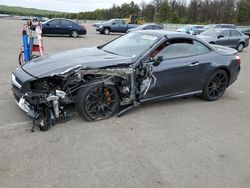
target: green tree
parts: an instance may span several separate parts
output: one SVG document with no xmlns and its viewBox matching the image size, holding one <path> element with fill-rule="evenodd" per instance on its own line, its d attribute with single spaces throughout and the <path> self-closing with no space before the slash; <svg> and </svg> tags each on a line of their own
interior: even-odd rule
<svg viewBox="0 0 250 188">
<path fill-rule="evenodd" d="M 239 23 L 250 24 L 250 1 L 248 0 L 241 0 L 238 2 L 237 11 L 237 18 Z"/>
<path fill-rule="evenodd" d="M 157 14 L 156 18 L 156 22 L 157 21 L 161 22 L 169 20 L 169 16 L 170 8 L 168 2 L 168 0 L 163 0 L 160 5 L 159 10 L 159 14 Z"/>
</svg>

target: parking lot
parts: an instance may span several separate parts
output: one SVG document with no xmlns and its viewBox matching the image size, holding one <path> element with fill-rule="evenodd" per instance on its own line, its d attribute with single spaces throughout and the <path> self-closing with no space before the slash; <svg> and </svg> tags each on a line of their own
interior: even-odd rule
<svg viewBox="0 0 250 188">
<path fill-rule="evenodd" d="M 32 124 L 29 118 L 15 104 L 10 85 L 11 72 L 18 66 L 18 55 L 21 44 L 22 26 L 23 22 L 15 20 L 8 20 L 0 19 L 0 83 L 1 87 L 0 92 L 0 187 L 33 187 L 37 188 L 42 187 L 115 187 L 147 187 L 151 188 L 162 187 L 183 187 L 187 188 L 210 187 L 235 187 L 250 188 L 250 93 L 250 46 L 241 53 L 242 69 L 238 80 L 229 88 L 221 99 L 215 102 L 206 102 L 197 97 L 166 101 L 143 105 L 127 113 L 120 118 L 114 117 L 110 119 L 93 123 L 85 122 L 77 113 L 73 120 L 62 124 L 58 124 L 46 132 L 40 132 L 37 127 L 34 133 L 29 132 Z M 62 37 L 44 37 L 45 52 L 49 54 L 68 49 L 99 45 L 119 36 L 119 34 L 103 35 L 96 33 L 93 27 L 87 24 L 88 35 L 80 38 Z"/>
</svg>

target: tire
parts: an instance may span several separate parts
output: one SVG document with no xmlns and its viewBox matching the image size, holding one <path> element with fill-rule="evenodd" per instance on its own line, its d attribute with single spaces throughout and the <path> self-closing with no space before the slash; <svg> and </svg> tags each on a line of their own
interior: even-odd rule
<svg viewBox="0 0 250 188">
<path fill-rule="evenodd" d="M 221 69 L 217 70 L 210 75 L 207 81 L 203 90 L 203 92 L 201 96 L 204 100 L 210 101 L 214 101 L 219 99 L 224 93 L 228 85 L 229 80 L 229 76 L 228 76 L 227 72 Z"/>
<path fill-rule="evenodd" d="M 244 44 L 243 43 L 239 43 L 236 48 L 236 49 L 238 52 L 242 52 L 244 48 Z"/>
<path fill-rule="evenodd" d="M 87 121 L 96 121 L 110 118 L 111 117 L 118 111 L 120 101 L 119 99 L 119 95 L 117 90 L 114 86 L 106 85 L 102 84 L 104 83 L 92 83 L 90 86 L 82 88 L 78 92 L 76 100 L 76 106 L 78 111 L 83 118 Z"/>
<path fill-rule="evenodd" d="M 109 35 L 110 33 L 110 29 L 108 28 L 104 28 L 103 34 L 104 32 L 105 35 Z"/>
<path fill-rule="evenodd" d="M 53 122 L 52 123 L 52 118 L 51 113 L 52 113 L 50 109 L 46 108 L 43 114 L 43 116 L 41 120 L 41 124 L 40 122 L 39 127 L 40 131 L 46 131 L 51 127 Z"/>
<path fill-rule="evenodd" d="M 72 30 L 70 35 L 72 36 L 70 37 L 77 38 L 79 34 L 77 30 Z"/>
<path fill-rule="evenodd" d="M 24 64 L 25 63 L 24 60 L 24 54 L 23 53 L 25 52 L 22 51 L 19 53 L 18 60 L 20 66 Z"/>
</svg>

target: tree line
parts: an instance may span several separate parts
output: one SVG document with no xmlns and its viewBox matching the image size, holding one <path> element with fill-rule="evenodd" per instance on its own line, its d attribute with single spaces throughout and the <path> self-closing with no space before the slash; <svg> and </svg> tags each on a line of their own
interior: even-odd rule
<svg viewBox="0 0 250 188">
<path fill-rule="evenodd" d="M 124 3 L 119 6 L 114 4 L 111 8 L 105 9 L 97 9 L 93 11 L 75 13 L 51 12 L 44 12 L 44 14 L 34 15 L 37 16 L 46 16 L 50 18 L 55 17 L 64 17 L 72 19 L 91 20 L 108 20 L 114 18 L 125 18 L 130 16 L 128 15 L 137 15 L 145 19 L 146 22 L 173 23 L 194 23 L 198 24 L 221 23 L 228 23 L 243 24 L 247 25 L 250 24 L 250 0 L 190 0 L 188 4 L 186 0 L 153 0 L 149 3 L 142 0 L 140 4 L 137 4 L 132 1 L 129 3 Z M 0 13 L 10 13 L 3 10 L 2 12 L 0 8 Z M 26 15 L 28 14 L 26 11 Z"/>
<path fill-rule="evenodd" d="M 162 22 L 175 23 L 199 23 L 203 24 L 216 23 L 227 23 L 246 24 L 250 24 L 250 0 L 191 0 L 188 4 L 186 0 L 153 0 L 149 3 L 147 3 L 143 0 L 142 0 L 140 4 L 136 4 L 132 1 L 129 3 L 125 3 L 119 6 L 114 4 L 111 8 L 107 9 L 98 9 L 94 11 L 90 12 L 82 12 L 75 14 L 68 15 L 69 18 L 87 19 L 96 20 L 106 20 L 114 18 L 123 18 L 127 17 L 132 14 L 138 15 L 143 18 L 148 22 L 157 22 L 164 23 Z"/>
</svg>

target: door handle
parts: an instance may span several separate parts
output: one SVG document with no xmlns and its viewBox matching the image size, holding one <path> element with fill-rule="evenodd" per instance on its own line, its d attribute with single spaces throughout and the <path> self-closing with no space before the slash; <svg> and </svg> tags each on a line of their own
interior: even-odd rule
<svg viewBox="0 0 250 188">
<path fill-rule="evenodd" d="M 199 64 L 199 62 L 197 60 L 196 62 L 190 63 L 189 66 L 192 67 L 200 65 Z"/>
<path fill-rule="evenodd" d="M 57 28 L 61 26 L 56 26 Z"/>
</svg>

